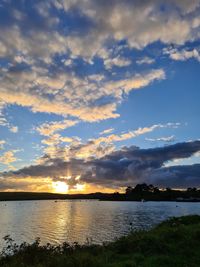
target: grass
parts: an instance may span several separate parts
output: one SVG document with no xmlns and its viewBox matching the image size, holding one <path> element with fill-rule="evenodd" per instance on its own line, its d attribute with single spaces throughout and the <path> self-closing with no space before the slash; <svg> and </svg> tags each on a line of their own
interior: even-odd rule
<svg viewBox="0 0 200 267">
<path fill-rule="evenodd" d="M 64 243 L 60 246 L 53 246 L 49 244 L 45 246 L 41 246 L 38 238 L 33 244 L 22 243 L 18 248 L 8 236 L 5 238 L 7 242 L 7 246 L 2 253 L 0 260 L 0 266 L 3 267 L 88 267 L 200 267 L 200 216 L 193 216 L 189 216 L 177 218 L 173 218 L 162 223 L 148 231 L 142 231 L 134 232 L 111 243 L 100 246 L 92 245 L 87 245 L 81 246 L 76 243 L 72 245 Z"/>
</svg>

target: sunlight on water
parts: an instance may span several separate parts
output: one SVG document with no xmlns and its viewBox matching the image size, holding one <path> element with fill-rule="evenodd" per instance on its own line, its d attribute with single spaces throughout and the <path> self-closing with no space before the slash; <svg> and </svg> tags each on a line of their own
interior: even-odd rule
<svg viewBox="0 0 200 267">
<path fill-rule="evenodd" d="M 3 237 L 8 234 L 18 243 L 25 241 L 29 242 L 33 242 L 36 237 L 40 237 L 43 244 L 49 242 L 54 244 L 58 244 L 65 241 L 74 242 L 85 243 L 87 239 L 94 243 L 100 243 L 110 241 L 129 232 L 131 222 L 133 229 L 142 229 L 147 228 L 160 222 L 171 216 L 178 216 L 190 214 L 200 214 L 200 203 L 187 203 L 165 202 L 122 202 L 80 201 L 76 200 L 70 201 L 56 201 L 50 200 L 48 201 L 24 201 L 0 202 L 0 246 L 2 249 L 3 243 Z"/>
</svg>

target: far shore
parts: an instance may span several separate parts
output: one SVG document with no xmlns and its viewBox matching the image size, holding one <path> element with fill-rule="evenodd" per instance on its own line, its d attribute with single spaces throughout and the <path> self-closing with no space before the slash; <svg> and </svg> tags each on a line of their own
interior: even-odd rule
<svg viewBox="0 0 200 267">
<path fill-rule="evenodd" d="M 166 201 L 189 202 L 200 202 L 200 194 L 199 190 L 196 192 L 191 192 L 175 190 L 170 191 L 172 192 L 161 191 L 157 193 L 144 192 L 135 194 L 117 193 L 101 193 L 101 192 L 86 194 L 65 194 L 38 192 L 0 192 L 0 201 L 8 201 L 43 200 L 53 200 L 57 201 L 66 200 L 87 200 L 110 201 L 139 201 L 143 202 L 150 201 Z"/>
</svg>

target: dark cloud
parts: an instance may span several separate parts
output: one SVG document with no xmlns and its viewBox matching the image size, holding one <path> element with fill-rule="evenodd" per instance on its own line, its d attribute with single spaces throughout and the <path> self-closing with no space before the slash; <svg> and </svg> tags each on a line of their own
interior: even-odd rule
<svg viewBox="0 0 200 267">
<path fill-rule="evenodd" d="M 30 166 L 22 169 L 0 174 L 5 178 L 14 177 L 18 178 L 25 177 L 50 177 L 55 181 L 61 181 L 65 180 L 67 176 L 71 175 L 71 180 L 66 180 L 72 187 L 77 183 L 76 176 L 80 175 L 81 181 L 94 184 L 115 188 L 129 185 L 134 185 L 139 182 L 144 182 L 153 183 L 154 185 L 163 186 L 179 187 L 198 186 L 200 185 L 200 164 L 185 166 L 177 166 L 165 167 L 164 164 L 171 160 L 187 158 L 200 150 L 200 141 L 191 141 L 157 148 L 143 149 L 133 146 L 129 147 L 125 147 L 120 150 L 113 152 L 108 155 L 98 159 L 92 159 L 85 161 L 82 159 L 71 159 L 68 161 L 64 161 L 60 159 L 53 159 L 46 157 L 45 164 Z"/>
<path fill-rule="evenodd" d="M 159 169 L 152 172 L 149 177 L 150 181 L 158 186 L 171 187 L 177 188 L 196 187 L 200 188 L 200 164 L 193 164 L 195 165 L 191 165 L 173 166 Z"/>
<path fill-rule="evenodd" d="M 70 175 L 75 176 L 79 175 L 82 170 L 83 162 L 82 160 L 75 159 L 71 159 L 71 160 L 67 162 L 63 161 L 60 159 L 48 159 L 44 164 L 38 165 L 32 165 L 28 167 L 26 167 L 17 171 L 15 171 L 4 173 L 5 176 L 10 176 L 8 175 L 19 177 L 39 177 L 37 178 L 46 177 L 50 177 L 54 178 L 59 177 Z"/>
</svg>

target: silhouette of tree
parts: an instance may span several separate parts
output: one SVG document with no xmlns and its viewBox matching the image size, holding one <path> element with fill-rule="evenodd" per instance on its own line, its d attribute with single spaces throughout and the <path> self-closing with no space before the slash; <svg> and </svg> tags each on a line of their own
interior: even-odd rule
<svg viewBox="0 0 200 267">
<path fill-rule="evenodd" d="M 148 187 L 148 191 L 153 193 L 155 189 L 155 188 L 151 183 Z"/>
<path fill-rule="evenodd" d="M 187 192 L 197 192 L 197 188 L 193 187 L 195 188 L 188 187 L 190 188 L 187 188 Z"/>
<path fill-rule="evenodd" d="M 166 188 L 166 192 L 170 193 L 171 191 L 172 193 L 172 189 L 168 187 Z"/>
<path fill-rule="evenodd" d="M 156 193 L 160 192 L 159 188 L 158 187 L 154 187 L 152 184 L 148 185 L 145 183 L 141 183 L 143 184 L 138 184 L 133 188 L 130 186 L 129 185 L 126 189 L 126 194 L 130 194 L 137 193 L 137 194 L 144 193 Z"/>
<path fill-rule="evenodd" d="M 141 183 L 143 184 L 137 184 L 133 190 L 135 192 L 141 193 L 142 192 L 149 192 L 149 186 L 145 183 Z"/>
<path fill-rule="evenodd" d="M 133 192 L 133 188 L 130 186 L 128 186 L 125 191 L 127 195 L 128 194 L 132 194 Z"/>
<path fill-rule="evenodd" d="M 159 193 L 160 191 L 158 187 L 154 187 L 153 192 L 154 193 Z"/>
</svg>

